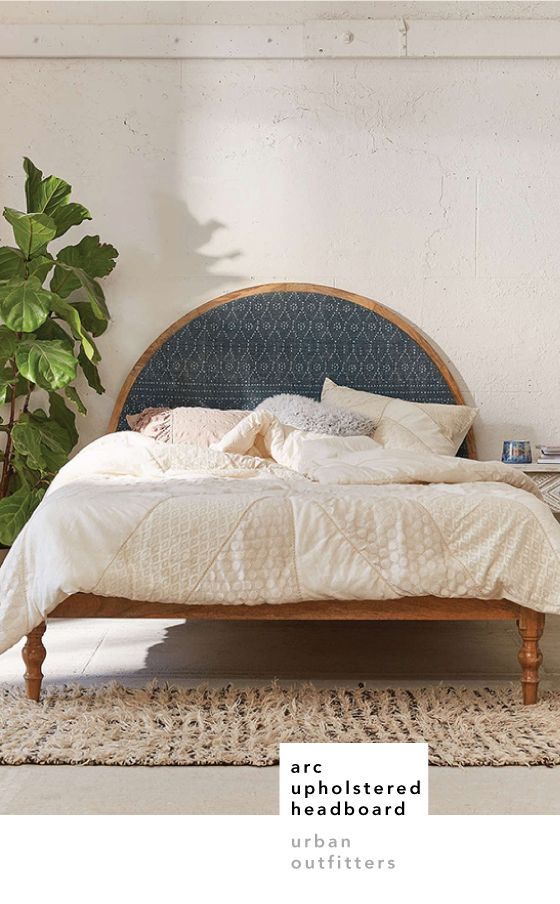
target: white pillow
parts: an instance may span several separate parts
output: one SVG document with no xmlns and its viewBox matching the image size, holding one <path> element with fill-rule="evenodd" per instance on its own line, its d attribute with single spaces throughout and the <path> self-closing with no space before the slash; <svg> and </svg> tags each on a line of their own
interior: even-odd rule
<svg viewBox="0 0 560 904">
<path fill-rule="evenodd" d="M 432 404 L 411 402 L 339 386 L 326 377 L 322 390 L 321 401 L 347 408 L 372 419 L 376 425 L 374 433 L 375 440 L 387 448 L 402 449 L 421 452 L 430 451 L 437 454 L 454 456 L 461 445 L 477 414 L 478 409 L 462 405 Z"/>
</svg>

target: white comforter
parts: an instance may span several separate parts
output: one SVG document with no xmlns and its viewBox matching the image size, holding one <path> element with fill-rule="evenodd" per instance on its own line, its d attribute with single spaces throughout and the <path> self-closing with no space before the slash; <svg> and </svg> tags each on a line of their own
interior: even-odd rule
<svg viewBox="0 0 560 904">
<path fill-rule="evenodd" d="M 272 604 L 323 599 L 389 599 L 413 595 L 452 597 L 506 598 L 546 612 L 560 612 L 560 529 L 532 482 L 521 473 L 501 464 L 385 450 L 371 439 L 325 437 L 285 428 L 266 411 L 250 415 L 211 450 L 163 444 L 134 433 L 118 433 L 101 438 L 82 451 L 63 469 L 0 568 L 0 653 L 32 629 L 67 596 L 77 592 L 176 603 Z M 256 448 L 270 456 L 268 460 L 243 454 Z"/>
</svg>

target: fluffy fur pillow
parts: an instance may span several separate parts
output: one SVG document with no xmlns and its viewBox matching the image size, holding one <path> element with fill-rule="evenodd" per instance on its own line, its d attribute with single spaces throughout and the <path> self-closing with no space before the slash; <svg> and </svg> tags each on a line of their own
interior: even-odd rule
<svg viewBox="0 0 560 904">
<path fill-rule="evenodd" d="M 266 409 L 276 416 L 281 423 L 307 431 L 322 434 L 343 436 L 362 435 L 371 436 L 374 429 L 374 421 L 370 418 L 353 412 L 345 408 L 315 401 L 307 397 L 294 394 L 279 394 L 266 399 L 258 405 L 256 410 Z"/>
<path fill-rule="evenodd" d="M 127 416 L 127 423 L 132 430 L 166 443 L 188 443 L 206 448 L 218 441 L 244 418 L 249 412 L 240 410 L 224 410 L 196 407 L 179 407 L 174 409 L 168 408 L 148 408 L 138 414 Z"/>
</svg>

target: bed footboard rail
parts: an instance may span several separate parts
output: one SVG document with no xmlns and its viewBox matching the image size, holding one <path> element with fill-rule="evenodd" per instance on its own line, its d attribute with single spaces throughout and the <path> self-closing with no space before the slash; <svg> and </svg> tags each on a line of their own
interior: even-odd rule
<svg viewBox="0 0 560 904">
<path fill-rule="evenodd" d="M 247 605 L 196 604 L 184 605 L 132 600 L 113 597 L 100 597 L 93 594 L 78 593 L 67 598 L 50 614 L 48 618 L 149 618 L 203 620 L 313 620 L 369 620 L 516 620 L 522 644 L 517 657 L 522 671 L 521 681 L 523 704 L 536 704 L 538 697 L 539 671 L 543 658 L 539 645 L 545 622 L 545 614 L 505 600 L 449 599 L 432 597 L 404 598 L 394 600 L 301 602 L 296 603 Z M 43 674 L 41 668 L 47 654 L 42 640 L 46 627 L 44 621 L 29 633 L 22 654 L 26 666 L 25 681 L 28 699 L 39 701 Z"/>
</svg>

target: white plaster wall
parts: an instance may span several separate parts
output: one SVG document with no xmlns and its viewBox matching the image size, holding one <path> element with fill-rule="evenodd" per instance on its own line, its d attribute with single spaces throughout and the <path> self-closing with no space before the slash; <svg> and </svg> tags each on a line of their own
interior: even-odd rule
<svg viewBox="0 0 560 904">
<path fill-rule="evenodd" d="M 481 411 L 477 431 L 481 457 L 498 457 L 503 437 L 560 441 L 558 354 L 560 343 L 560 203 L 560 60 L 340 60 L 208 61 L 0 60 L 0 184 L 2 204 L 22 204 L 21 156 L 28 153 L 40 167 L 72 181 L 77 198 L 91 208 L 95 219 L 83 232 L 98 233 L 120 249 L 119 267 L 105 283 L 114 323 L 100 342 L 106 396 L 84 392 L 91 410 L 82 427 L 82 442 L 103 433 L 118 389 L 134 360 L 161 330 L 187 310 L 216 295 L 252 283 L 297 280 L 333 285 L 374 297 L 416 322 L 444 350 Z"/>
<path fill-rule="evenodd" d="M 0 22 L 23 23 L 91 24 L 96 23 L 127 24 L 256 24 L 291 24 L 316 19 L 366 18 L 371 19 L 383 19 L 401 17 L 420 19 L 444 18 L 449 19 L 550 19 L 560 14 L 560 0 L 479 0 L 475 3 L 457 0 L 365 0 L 255 0 L 160 0 L 61 0 L 46 3 L 41 0 L 0 0 Z"/>
</svg>

